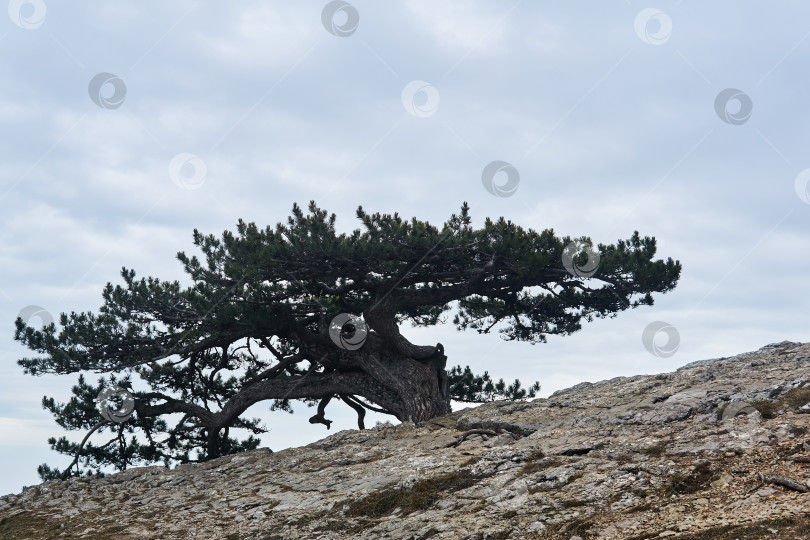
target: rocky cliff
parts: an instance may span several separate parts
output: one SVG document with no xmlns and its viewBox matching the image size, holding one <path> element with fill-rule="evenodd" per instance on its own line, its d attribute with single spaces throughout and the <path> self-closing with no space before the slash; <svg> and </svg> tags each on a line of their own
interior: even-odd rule
<svg viewBox="0 0 810 540">
<path fill-rule="evenodd" d="M 258 450 L 172 470 L 161 467 L 138 468 L 104 478 L 49 482 L 0 498 L 0 538 L 33 538 L 376 539 L 651 538 L 810 538 L 810 433 L 810 344 L 783 342 L 738 356 L 694 362 L 672 373 L 627 377 L 580 385 L 531 402 L 501 402 L 465 409 L 423 424 L 383 425 L 364 431 L 341 431 L 308 446 L 276 452 Z"/>
</svg>

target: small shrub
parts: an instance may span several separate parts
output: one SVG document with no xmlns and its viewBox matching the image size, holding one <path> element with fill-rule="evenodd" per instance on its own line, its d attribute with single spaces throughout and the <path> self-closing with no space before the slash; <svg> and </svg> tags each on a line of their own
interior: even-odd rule
<svg viewBox="0 0 810 540">
<path fill-rule="evenodd" d="M 728 402 L 725 402 L 717 408 L 716 417 L 717 420 L 721 420 L 724 412 L 727 406 L 728 406 Z"/>
<path fill-rule="evenodd" d="M 665 491 L 669 494 L 690 494 L 707 488 L 709 484 L 718 478 L 719 474 L 712 470 L 712 465 L 706 461 L 694 467 L 692 473 L 682 474 L 675 474 L 667 485 Z"/>
<path fill-rule="evenodd" d="M 647 502 L 642 503 L 642 504 L 632 507 L 632 511 L 636 513 L 647 512 L 645 511 L 651 510 L 654 508 L 654 504 Z"/>
<path fill-rule="evenodd" d="M 798 408 L 810 402 L 810 388 L 794 388 L 785 393 L 782 400 L 793 408 Z"/>
<path fill-rule="evenodd" d="M 21 538 L 55 538 L 57 535 L 65 533 L 59 528 L 59 520 L 53 519 L 48 519 L 44 516 L 27 511 L 11 516 L 6 516 L 0 519 L 0 538 L 4 539 Z"/>
<path fill-rule="evenodd" d="M 692 533 L 678 536 L 679 540 L 751 540 L 761 538 L 807 538 L 807 534 L 810 533 L 810 519 L 805 515 L 796 515 L 798 516 L 773 518 L 736 525 L 725 525 L 713 527 Z M 630 540 L 638 540 L 651 537 L 646 535 L 627 539 Z M 768 530 L 778 529 L 778 536 Z"/>
<path fill-rule="evenodd" d="M 764 398 L 763 400 L 757 400 L 750 403 L 761 415 L 762 419 L 771 419 L 776 417 L 777 405 L 773 402 Z"/>
<path fill-rule="evenodd" d="M 346 512 L 346 516 L 353 517 L 367 516 L 375 518 L 390 514 L 395 508 L 401 508 L 404 515 L 420 510 L 426 509 L 440 499 L 443 493 L 454 492 L 471 486 L 479 481 L 481 477 L 473 475 L 466 468 L 419 481 L 407 488 L 403 487 L 384 489 L 352 502 Z"/>
<path fill-rule="evenodd" d="M 789 433 L 797 437 L 799 437 L 805 435 L 807 431 L 807 428 L 803 426 L 799 426 L 791 424 L 788 427 L 788 429 Z"/>
<path fill-rule="evenodd" d="M 539 448 L 533 448 L 526 457 L 526 461 L 521 470 L 521 474 L 528 475 L 541 471 L 547 468 L 561 464 L 562 462 L 556 458 L 550 458 L 545 461 L 541 461 L 546 457 L 544 452 Z"/>
<path fill-rule="evenodd" d="M 619 452 L 614 454 L 609 457 L 620 464 L 624 464 L 629 463 L 634 461 L 633 456 L 630 452 Z"/>
<path fill-rule="evenodd" d="M 592 517 L 578 517 L 557 523 L 549 524 L 547 527 L 537 538 L 547 539 L 551 540 L 568 539 L 574 536 L 579 536 L 583 538 L 591 538 L 588 534 L 589 529 L 595 525 Z"/>
<path fill-rule="evenodd" d="M 633 487 L 628 491 L 634 495 L 640 498 L 645 499 L 648 495 L 648 494 L 644 489 L 637 487 Z"/>
<path fill-rule="evenodd" d="M 528 462 L 529 461 L 534 461 L 539 460 L 545 457 L 545 453 L 540 448 L 536 448 L 531 451 L 527 457 Z"/>
<path fill-rule="evenodd" d="M 482 532 L 475 533 L 474 535 L 467 537 L 467 540 L 505 540 L 509 538 L 513 531 L 510 529 L 503 530 Z"/>
<path fill-rule="evenodd" d="M 576 518 L 570 521 L 568 526 L 565 531 L 566 536 L 569 535 L 577 535 L 587 537 L 588 535 L 587 533 L 594 524 L 592 518 L 586 518 Z"/>
<path fill-rule="evenodd" d="M 556 466 L 563 464 L 563 461 L 557 458 L 550 458 L 543 461 L 532 461 L 528 462 L 523 466 L 521 470 L 521 474 L 526 475 L 530 475 L 543 470 Z"/>
</svg>

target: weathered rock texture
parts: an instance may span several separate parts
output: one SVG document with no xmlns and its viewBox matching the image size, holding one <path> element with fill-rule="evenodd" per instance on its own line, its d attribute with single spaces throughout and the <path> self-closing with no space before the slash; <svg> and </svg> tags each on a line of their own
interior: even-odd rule
<svg viewBox="0 0 810 540">
<path fill-rule="evenodd" d="M 810 416 L 801 408 L 810 401 L 810 344 L 784 342 L 733 357 L 695 362 L 668 374 L 618 378 L 593 384 L 587 382 L 532 402 L 500 402 L 462 410 L 420 425 L 381 426 L 365 431 L 341 431 L 308 446 L 276 452 L 260 450 L 170 470 L 162 467 L 138 468 L 104 478 L 49 482 L 0 498 L 0 538 L 99 538 L 354 539 L 619 538 L 810 538 L 810 493 L 804 493 L 810 473 Z"/>
</svg>

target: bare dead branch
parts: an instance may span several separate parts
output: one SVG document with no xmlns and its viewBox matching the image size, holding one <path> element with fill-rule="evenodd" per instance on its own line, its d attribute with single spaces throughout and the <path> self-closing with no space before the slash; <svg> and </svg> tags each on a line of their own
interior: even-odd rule
<svg viewBox="0 0 810 540">
<path fill-rule="evenodd" d="M 767 477 L 767 481 L 770 483 L 780 485 L 786 487 L 790 489 L 804 493 L 810 492 L 810 488 L 806 486 L 785 478 L 776 476 Z"/>
<path fill-rule="evenodd" d="M 758 485 L 750 489 L 747 493 L 755 491 L 767 483 L 779 485 L 797 491 L 804 493 L 810 492 L 810 490 L 807 486 L 779 476 L 766 476 L 761 472 L 757 472 L 758 475 L 761 481 Z"/>
<path fill-rule="evenodd" d="M 330 429 L 332 421 L 325 418 L 325 408 L 327 404 L 332 400 L 332 395 L 322 398 L 317 408 L 317 414 L 309 419 L 309 423 L 321 423 L 326 425 L 327 429 Z"/>
<path fill-rule="evenodd" d="M 496 436 L 499 434 L 493 430 L 487 429 L 470 429 L 459 436 L 452 442 L 443 446 L 446 448 L 452 447 L 456 447 L 459 445 L 471 435 L 479 434 L 489 436 Z"/>
<path fill-rule="evenodd" d="M 340 394 L 339 396 L 344 402 L 355 410 L 358 416 L 358 428 L 361 430 L 365 429 L 364 422 L 364 418 L 366 413 L 365 409 L 361 403 L 355 400 L 353 396 L 345 394 Z"/>
</svg>

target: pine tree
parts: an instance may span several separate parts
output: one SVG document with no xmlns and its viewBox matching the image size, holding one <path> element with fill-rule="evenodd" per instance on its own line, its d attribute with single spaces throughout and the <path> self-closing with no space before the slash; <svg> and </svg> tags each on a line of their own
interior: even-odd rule
<svg viewBox="0 0 810 540">
<path fill-rule="evenodd" d="M 137 279 L 134 271 L 122 268 L 123 285 L 106 284 L 99 312 L 62 313 L 57 323 L 36 330 L 18 318 L 14 338 L 41 356 L 17 361 L 31 375 L 93 372 L 106 374 L 93 386 L 81 375 L 67 404 L 43 397 L 43 403 L 64 430 L 96 430 L 111 436 L 104 444 L 83 447 L 80 463 L 64 471 L 43 464 L 39 470 L 42 478 L 98 473 L 107 465 L 122 469 L 132 464 L 200 461 L 258 447 L 257 435 L 266 431 L 258 419 L 244 416 L 257 403 L 270 401 L 270 408 L 291 411 L 291 401 L 300 400 L 318 409 L 308 421 L 331 426 L 324 408 L 333 399 L 355 409 L 361 430 L 366 409 L 392 415 L 402 421 L 420 422 L 450 412 L 451 400 L 470 402 L 535 397 L 539 383 L 523 389 L 519 380 L 509 385 L 459 366 L 447 370 L 443 344 L 417 345 L 400 333 L 400 325 L 431 326 L 445 321 L 450 310 L 457 330 L 473 329 L 484 335 L 497 327 L 503 339 L 540 343 L 549 335 L 566 335 L 581 329 L 581 322 L 613 316 L 628 308 L 653 304 L 651 293 L 673 290 L 682 270 L 678 260 L 654 260 L 656 239 L 639 235 L 595 248 L 589 238 L 556 237 L 553 230 L 527 230 L 501 217 L 497 222 L 487 218 L 482 229 L 473 229 L 466 202 L 440 229 L 424 221 L 356 210 L 364 230 L 335 234 L 335 217 L 310 202 L 308 215 L 296 204 L 286 223 L 263 229 L 239 220 L 236 233 L 226 230 L 220 238 L 194 231 L 193 240 L 205 260 L 179 252 L 177 257 L 194 284 L 187 286 L 150 277 Z M 122 423 L 102 422 L 95 404 L 100 391 L 114 386 L 130 390 L 135 399 L 133 416 Z M 73 456 L 80 447 L 63 437 L 49 441 L 55 451 Z M 136 390 L 132 381 L 136 374 L 150 390 Z M 245 429 L 252 435 L 239 441 L 232 430 Z"/>
</svg>

